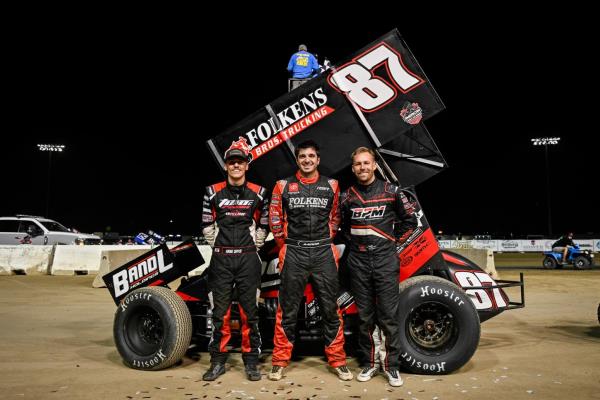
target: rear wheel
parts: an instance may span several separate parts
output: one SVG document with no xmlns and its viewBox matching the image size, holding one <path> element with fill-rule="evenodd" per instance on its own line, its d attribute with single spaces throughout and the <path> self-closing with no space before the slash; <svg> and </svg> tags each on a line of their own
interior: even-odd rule
<svg viewBox="0 0 600 400">
<path fill-rule="evenodd" d="M 460 368 L 470 360 L 478 345 L 480 336 L 480 321 L 473 303 L 462 289 L 453 283 L 441 278 L 432 276 L 418 276 L 402 282 L 400 286 L 400 338 L 402 351 L 400 358 L 403 367 L 412 373 L 425 374 L 444 374 L 452 372 Z"/>
<path fill-rule="evenodd" d="M 554 269 L 556 268 L 558 263 L 557 262 L 555 258 L 550 256 L 546 256 L 543 261 L 543 268 L 548 269 Z"/>
<path fill-rule="evenodd" d="M 131 292 L 120 303 L 115 316 L 113 333 L 116 346 L 125 364 L 131 368 L 143 370 L 158 370 L 166 368 L 178 362 L 184 355 L 190 344 L 192 329 L 192 323 L 190 313 L 184 301 L 173 291 L 164 287 L 146 287 Z"/>
</svg>

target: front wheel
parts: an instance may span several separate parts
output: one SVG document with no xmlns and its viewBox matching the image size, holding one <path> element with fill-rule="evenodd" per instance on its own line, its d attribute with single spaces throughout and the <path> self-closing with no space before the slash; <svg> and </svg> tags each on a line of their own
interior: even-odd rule
<svg viewBox="0 0 600 400">
<path fill-rule="evenodd" d="M 573 264 L 575 268 L 580 270 L 585 269 L 589 267 L 591 263 L 590 262 L 585 256 L 577 256 L 574 260 Z"/>
<path fill-rule="evenodd" d="M 480 337 L 480 323 L 478 314 L 472 302 L 463 290 L 451 282 L 435 276 L 418 276 L 400 283 L 400 340 L 402 350 L 400 360 L 404 368 L 412 373 L 423 374 L 445 374 L 457 370 L 469 361 L 477 348 Z"/>
<path fill-rule="evenodd" d="M 174 364 L 182 358 L 189 347 L 192 333 L 192 323 L 189 310 L 183 300 L 174 292 L 168 288 L 162 287 L 145 287 L 131 292 L 121 302 L 115 315 L 113 332 L 116 346 L 125 364 L 131 368 L 143 370 L 158 370 L 166 368 Z"/>
<path fill-rule="evenodd" d="M 543 261 L 543 268 L 548 269 L 554 269 L 556 268 L 558 263 L 557 262 L 555 258 L 550 256 L 546 256 Z"/>
</svg>

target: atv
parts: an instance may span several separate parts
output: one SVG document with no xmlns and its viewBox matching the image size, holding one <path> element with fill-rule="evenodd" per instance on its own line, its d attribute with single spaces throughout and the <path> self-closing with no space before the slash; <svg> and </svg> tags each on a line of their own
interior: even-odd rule
<svg viewBox="0 0 600 400">
<path fill-rule="evenodd" d="M 296 170 L 294 150 L 300 140 L 312 139 L 322 148 L 319 169 L 323 174 L 336 178 L 344 188 L 353 178 L 350 173 L 350 158 L 339 155 L 349 154 L 360 145 L 375 148 L 380 178 L 402 187 L 419 225 L 398 249 L 400 276 L 399 280 L 402 365 L 405 370 L 421 374 L 446 374 L 457 370 L 468 362 L 478 347 L 481 330 L 480 323 L 509 310 L 524 307 L 524 285 L 522 273 L 519 281 L 496 280 L 474 263 L 458 254 L 440 249 L 415 193 L 415 186 L 448 167 L 423 122 L 444 109 L 443 103 L 395 29 L 324 73 L 282 96 L 207 142 L 207 146 L 220 170 L 224 167 L 223 153 L 234 141 L 244 141 L 249 145 L 252 160 L 247 179 L 270 189 L 280 177 L 292 175 Z M 202 349 L 211 336 L 212 324 L 206 268 L 201 275 L 189 277 L 189 272 L 207 262 L 192 242 L 185 242 L 169 250 L 164 244 L 107 274 L 103 278 L 117 306 L 114 323 L 114 335 L 116 346 L 126 365 L 140 370 L 156 370 L 169 367 L 182 358 L 192 341 Z M 264 349 L 272 346 L 280 280 L 277 258 L 278 250 L 272 242 L 261 249 L 261 257 L 264 261 L 259 306 L 259 323 Z M 321 316 L 310 281 L 298 311 L 296 344 L 322 340 Z M 359 318 L 352 294 L 348 289 L 348 273 L 342 256 L 339 269 L 342 290 L 338 295 L 338 304 L 343 315 L 345 340 L 350 350 L 357 337 Z M 233 306 L 229 323 L 234 346 L 240 327 L 239 309 Z M 510 287 L 520 288 L 520 300 L 510 300 L 505 289 Z M 180 278 L 180 283 L 174 291 L 167 285 Z M 345 244 L 338 243 L 341 255 Z"/>
<path fill-rule="evenodd" d="M 563 263 L 563 256 L 562 252 L 546 251 L 543 253 L 545 256 L 542 264 L 545 269 L 559 269 L 563 267 L 563 265 L 567 264 L 573 265 L 575 269 L 579 269 L 580 270 L 588 268 L 593 264 L 593 259 L 594 255 L 589 251 L 580 249 L 579 244 L 569 248 L 567 254 L 566 260 Z"/>
</svg>

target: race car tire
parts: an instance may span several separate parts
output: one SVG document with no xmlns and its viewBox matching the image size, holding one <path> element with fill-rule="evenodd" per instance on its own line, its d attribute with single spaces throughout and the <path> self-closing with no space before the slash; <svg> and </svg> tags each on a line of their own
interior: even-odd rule
<svg viewBox="0 0 600 400">
<path fill-rule="evenodd" d="M 573 264 L 576 269 L 580 270 L 588 268 L 590 266 L 590 262 L 586 257 L 582 256 L 579 256 L 574 259 Z"/>
<path fill-rule="evenodd" d="M 192 332 L 192 322 L 189 310 L 183 300 L 174 292 L 168 288 L 162 287 L 145 287 L 131 292 L 121 302 L 115 315 L 113 331 L 116 347 L 125 364 L 131 368 L 142 370 L 160 370 L 171 366 L 180 360 L 184 355 L 190 344 Z"/>
<path fill-rule="evenodd" d="M 447 280 L 433 276 L 417 276 L 400 283 L 400 306 L 399 310 L 401 353 L 400 360 L 403 368 L 412 373 L 433 375 L 450 373 L 460 368 L 468 362 L 478 347 L 480 336 L 480 320 L 474 304 L 460 287 Z"/>
<path fill-rule="evenodd" d="M 558 263 L 557 263 L 556 259 L 550 256 L 546 256 L 544 259 L 542 264 L 544 269 L 553 269 L 557 268 Z"/>
</svg>

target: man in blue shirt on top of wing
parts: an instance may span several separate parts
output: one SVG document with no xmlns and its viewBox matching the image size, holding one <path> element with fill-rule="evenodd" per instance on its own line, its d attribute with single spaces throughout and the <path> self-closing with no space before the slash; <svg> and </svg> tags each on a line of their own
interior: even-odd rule
<svg viewBox="0 0 600 400">
<path fill-rule="evenodd" d="M 316 59 L 312 54 L 307 51 L 307 46 L 303 44 L 299 46 L 299 51 L 292 55 L 288 64 L 287 70 L 292 72 L 292 78 L 297 79 L 307 79 L 311 77 L 315 74 L 319 72 L 320 67 Z"/>
</svg>

